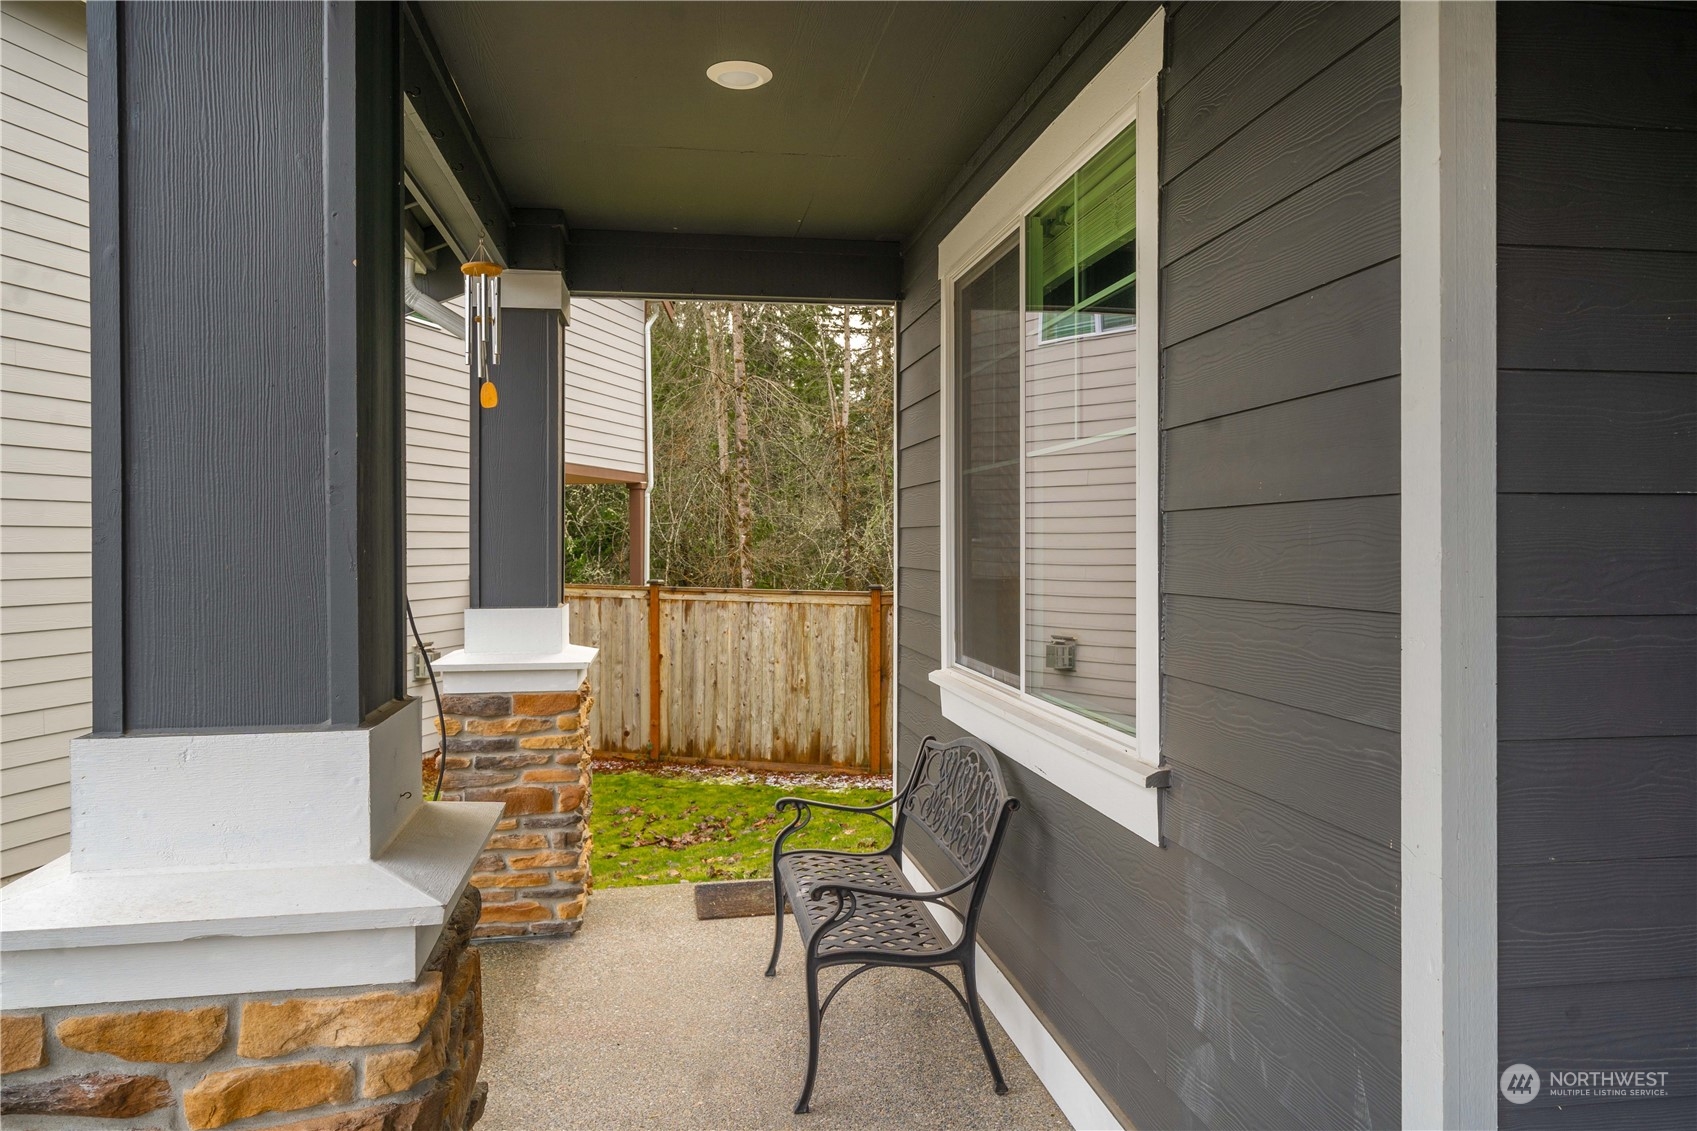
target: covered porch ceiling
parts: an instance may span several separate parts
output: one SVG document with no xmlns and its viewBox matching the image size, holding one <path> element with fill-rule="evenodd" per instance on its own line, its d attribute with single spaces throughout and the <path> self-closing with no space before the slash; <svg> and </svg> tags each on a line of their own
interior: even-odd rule
<svg viewBox="0 0 1697 1131">
<path fill-rule="evenodd" d="M 567 228 L 568 281 L 579 293 L 631 293 L 645 260 L 742 257 L 778 255 L 794 275 L 797 256 L 898 255 L 899 242 L 915 232 L 977 150 L 1098 6 L 1088 3 L 799 3 L 483 3 L 454 0 L 415 7 L 491 179 L 511 210 L 559 209 Z M 762 63 L 775 73 L 771 83 L 748 92 L 721 88 L 705 75 L 710 64 L 734 58 Z M 660 271 L 650 292 L 699 293 L 703 287 Z M 780 281 L 763 298 L 797 287 Z M 606 234 L 645 233 L 641 239 Z"/>
</svg>

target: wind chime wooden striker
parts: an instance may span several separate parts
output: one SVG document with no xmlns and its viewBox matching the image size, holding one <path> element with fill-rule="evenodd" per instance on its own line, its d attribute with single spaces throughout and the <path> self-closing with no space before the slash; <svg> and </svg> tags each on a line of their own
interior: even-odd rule
<svg viewBox="0 0 1697 1131">
<path fill-rule="evenodd" d="M 490 365 L 500 363 L 501 343 L 501 321 L 500 278 L 503 268 L 488 259 L 484 244 L 480 241 L 473 258 L 462 265 L 465 289 L 465 354 L 479 384 L 479 399 L 482 409 L 494 409 L 498 402 L 498 393 L 490 374 Z"/>
</svg>

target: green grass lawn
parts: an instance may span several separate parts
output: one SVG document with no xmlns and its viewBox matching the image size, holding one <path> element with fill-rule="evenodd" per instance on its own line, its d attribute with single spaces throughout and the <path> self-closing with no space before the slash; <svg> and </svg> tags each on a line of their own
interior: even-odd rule
<svg viewBox="0 0 1697 1131">
<path fill-rule="evenodd" d="M 793 795 L 852 805 L 871 804 L 889 798 L 889 788 L 835 788 L 789 784 L 766 784 L 756 775 L 699 772 L 677 774 L 649 769 L 614 770 L 597 761 L 593 785 L 593 843 L 591 862 L 594 885 L 604 887 L 769 877 L 771 844 L 793 815 L 787 811 L 780 817 L 773 808 L 780 796 Z M 792 838 L 785 846 L 867 851 L 887 845 L 889 830 L 873 816 L 816 811 L 809 827 Z"/>
</svg>

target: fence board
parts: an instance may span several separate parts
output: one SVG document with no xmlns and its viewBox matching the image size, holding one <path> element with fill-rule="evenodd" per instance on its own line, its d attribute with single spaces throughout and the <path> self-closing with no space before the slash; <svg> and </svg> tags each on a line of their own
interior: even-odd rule
<svg viewBox="0 0 1697 1131">
<path fill-rule="evenodd" d="M 894 602 L 877 601 L 881 631 L 871 632 L 871 593 L 659 588 L 660 758 L 692 761 L 873 770 L 872 690 L 877 685 L 887 704 L 891 678 Z M 596 751 L 650 758 L 649 591 L 645 586 L 570 586 L 565 589 L 574 641 L 601 649 L 588 675 L 596 702 L 590 723 Z M 883 709 L 882 750 L 892 747 L 891 713 Z M 875 638 L 882 654 L 875 666 L 869 650 Z"/>
</svg>

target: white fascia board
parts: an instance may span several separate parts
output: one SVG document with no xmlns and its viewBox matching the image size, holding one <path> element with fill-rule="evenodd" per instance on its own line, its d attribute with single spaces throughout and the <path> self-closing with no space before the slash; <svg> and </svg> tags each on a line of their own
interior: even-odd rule
<svg viewBox="0 0 1697 1131">
<path fill-rule="evenodd" d="M 80 947 L 60 950 L 8 951 L 5 956 L 4 993 L 7 1008 L 37 1009 L 71 1005 L 151 1001 L 159 999 L 245 993 L 281 993 L 414 981 L 421 966 L 413 941 L 418 929 L 401 928 L 365 929 L 306 935 L 196 937 L 178 942 Z"/>
<path fill-rule="evenodd" d="M 1154 845 L 1160 845 L 1159 788 L 1153 784 L 1158 768 L 1138 759 L 1129 736 L 1118 736 L 1068 711 L 1044 706 L 977 674 L 956 668 L 931 672 L 929 680 L 939 688 L 944 717 Z"/>
<path fill-rule="evenodd" d="M 503 808 L 497 803 L 439 803 L 422 806 L 378 859 L 349 864 L 292 867 L 73 872 L 66 856 L 1 889 L 0 992 L 10 1009 L 222 993 L 265 992 L 404 981 L 415 978 Z"/>
<path fill-rule="evenodd" d="M 434 662 L 434 667 L 442 681 L 442 692 L 447 694 L 572 692 L 578 690 L 598 649 L 569 644 L 563 651 L 551 655 L 478 653 L 458 649 Z"/>
<path fill-rule="evenodd" d="M 560 271 L 545 270 L 513 269 L 509 268 L 500 274 L 501 305 L 502 309 L 537 309 L 557 311 L 563 323 L 570 323 L 570 292 Z"/>
<path fill-rule="evenodd" d="M 478 672 L 510 671 L 527 672 L 559 668 L 567 668 L 581 671 L 589 665 L 598 653 L 598 648 L 569 644 L 566 649 L 555 654 L 477 653 L 462 649 L 449 654 L 435 663 L 439 671 Z"/>
<path fill-rule="evenodd" d="M 975 947 L 979 996 L 1047 1090 L 1071 1126 L 1082 1131 L 1119 1131 L 1122 1124 L 989 953 L 980 945 Z M 952 942 L 960 940 L 963 922 L 944 904 L 930 904 L 936 922 Z M 901 861 L 904 873 L 917 890 L 935 890 L 936 886 L 905 852 Z"/>
</svg>

